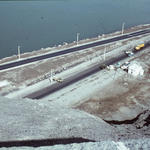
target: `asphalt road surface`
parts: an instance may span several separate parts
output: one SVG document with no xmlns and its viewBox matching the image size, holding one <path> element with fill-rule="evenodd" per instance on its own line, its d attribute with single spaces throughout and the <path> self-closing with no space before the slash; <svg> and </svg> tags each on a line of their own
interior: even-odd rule
<svg viewBox="0 0 150 150">
<path fill-rule="evenodd" d="M 41 60 L 54 57 L 70 53 L 83 50 L 89 48 L 101 45 L 110 43 L 115 42 L 121 40 L 127 39 L 133 37 L 146 34 L 149 33 L 150 33 L 150 29 L 146 29 L 141 31 L 131 33 L 109 39 L 104 40 L 91 43 L 80 46 L 79 46 L 72 48 L 66 49 L 61 51 L 48 54 L 37 56 L 30 58 L 22 60 L 14 61 L 16 62 L 11 62 L 6 64 L 0 65 L 0 70 L 2 70 L 10 68 L 15 67 L 29 63 L 30 63 Z"/>
</svg>

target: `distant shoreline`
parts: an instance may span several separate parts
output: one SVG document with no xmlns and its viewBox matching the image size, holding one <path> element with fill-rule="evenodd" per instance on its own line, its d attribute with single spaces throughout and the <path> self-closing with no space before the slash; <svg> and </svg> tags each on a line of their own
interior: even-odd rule
<svg viewBox="0 0 150 150">
<path fill-rule="evenodd" d="M 21 58 L 23 59 L 29 57 L 45 54 L 51 52 L 55 52 L 59 50 L 64 50 L 62 49 L 69 48 L 75 46 L 76 46 L 76 41 L 75 41 L 71 43 L 68 43 L 64 42 L 63 45 L 59 45 L 52 47 L 43 48 L 36 50 L 34 50 L 30 52 L 21 53 Z M 114 36 L 120 35 L 122 31 L 117 31 L 112 33 L 99 35 L 98 37 L 89 38 L 81 40 L 78 43 L 81 45 L 86 43 L 93 42 L 98 40 L 102 40 L 106 38 L 110 38 Z M 150 24 L 144 24 L 142 25 L 134 26 L 130 28 L 124 30 L 124 34 L 140 30 L 148 28 L 150 28 Z M 18 59 L 18 54 L 17 56 L 16 54 L 11 56 L 5 57 L 0 59 L 0 64 L 6 63 L 12 61 L 14 61 Z"/>
</svg>

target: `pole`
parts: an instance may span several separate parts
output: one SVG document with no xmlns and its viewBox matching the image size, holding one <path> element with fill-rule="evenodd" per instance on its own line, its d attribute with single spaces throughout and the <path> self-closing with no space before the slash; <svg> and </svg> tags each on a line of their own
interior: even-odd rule
<svg viewBox="0 0 150 150">
<path fill-rule="evenodd" d="M 123 21 L 122 28 L 122 36 L 124 32 L 124 29 L 125 23 Z"/>
<path fill-rule="evenodd" d="M 80 33 L 77 33 L 77 44 L 78 46 L 79 37 Z"/>
<path fill-rule="evenodd" d="M 105 53 L 106 55 L 106 47 L 105 45 L 104 54 L 104 61 L 106 57 Z"/>
<path fill-rule="evenodd" d="M 20 46 L 18 44 L 18 57 L 20 60 Z"/>
<path fill-rule="evenodd" d="M 52 82 L 52 69 L 51 71 L 50 82 Z"/>
</svg>

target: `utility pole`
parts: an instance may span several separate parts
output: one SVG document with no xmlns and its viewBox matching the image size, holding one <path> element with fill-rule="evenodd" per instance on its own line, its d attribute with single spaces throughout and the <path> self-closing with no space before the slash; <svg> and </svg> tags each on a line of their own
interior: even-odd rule
<svg viewBox="0 0 150 150">
<path fill-rule="evenodd" d="M 51 83 L 53 79 L 52 78 L 52 71 L 51 69 L 50 79 L 50 83 Z"/>
<path fill-rule="evenodd" d="M 125 22 L 123 22 L 122 27 L 122 36 L 124 32 L 124 30 Z"/>
<path fill-rule="evenodd" d="M 77 33 L 77 44 L 78 46 L 79 37 L 80 33 Z"/>
<path fill-rule="evenodd" d="M 20 60 L 20 46 L 18 44 L 18 57 Z"/>
<path fill-rule="evenodd" d="M 104 54 L 104 60 L 105 62 L 106 54 L 106 47 L 105 45 Z"/>
</svg>

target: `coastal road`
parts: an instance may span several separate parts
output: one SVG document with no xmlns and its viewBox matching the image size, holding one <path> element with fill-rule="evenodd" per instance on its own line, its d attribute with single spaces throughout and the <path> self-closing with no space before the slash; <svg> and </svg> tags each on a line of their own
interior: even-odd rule
<svg viewBox="0 0 150 150">
<path fill-rule="evenodd" d="M 33 99 L 40 99 L 57 91 L 78 81 L 87 77 L 104 69 L 105 66 L 111 65 L 116 63 L 128 57 L 128 55 L 124 53 L 120 55 L 104 62 L 103 63 L 99 63 L 89 68 L 82 71 L 81 72 L 69 77 L 68 78 L 63 80 L 63 82 L 59 83 L 55 83 L 49 86 L 38 91 L 34 92 L 33 93 L 26 96 L 25 97 Z M 150 45 L 148 42 L 143 49 L 145 49 L 145 48 L 150 46 Z M 136 51 L 133 50 L 135 54 L 141 51 L 142 50 Z"/>
<path fill-rule="evenodd" d="M 131 32 L 133 33 L 123 35 L 108 39 L 94 42 L 92 43 L 90 43 L 83 45 L 71 48 L 66 49 L 61 51 L 56 52 L 42 55 L 29 58 L 21 60 L 19 60 L 5 64 L 1 64 L 0 66 L 0 70 L 8 69 L 14 67 L 15 67 L 26 64 L 34 62 L 41 60 L 58 56 L 63 55 L 74 52 L 83 50 L 89 48 L 96 47 L 94 46 L 99 46 L 101 45 L 110 43 L 126 39 L 133 37 L 134 37 L 150 33 L 150 29 L 144 29 L 146 30 L 142 30 L 137 32 Z"/>
</svg>

